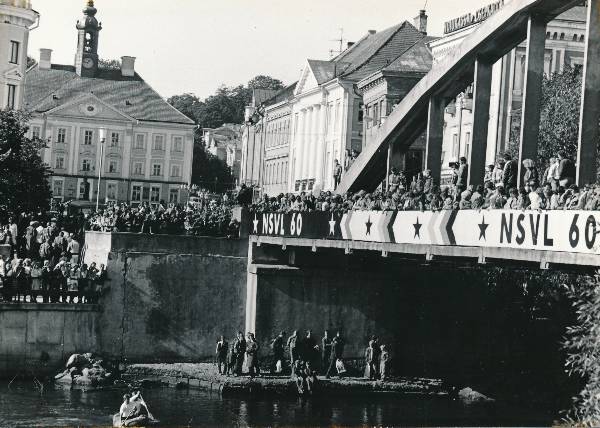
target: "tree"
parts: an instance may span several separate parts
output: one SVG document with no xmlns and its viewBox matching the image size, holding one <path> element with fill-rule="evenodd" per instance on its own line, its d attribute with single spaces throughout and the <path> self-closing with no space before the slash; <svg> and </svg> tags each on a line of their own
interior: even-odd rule
<svg viewBox="0 0 600 428">
<path fill-rule="evenodd" d="M 280 90 L 284 88 L 283 82 L 278 79 L 268 76 L 262 75 L 258 75 L 249 81 L 247 86 L 251 89 L 263 89 Z"/>
<path fill-rule="evenodd" d="M 542 91 L 541 108 L 540 131 L 538 142 L 538 166 L 543 167 L 547 165 L 550 158 L 555 157 L 558 151 L 563 150 L 574 160 L 577 156 L 582 80 L 581 72 L 579 68 L 566 67 L 562 73 L 555 73 L 549 78 L 544 76 Z M 513 118 L 513 124 L 511 128 L 511 136 L 508 151 L 514 155 L 518 155 L 518 150 L 520 138 L 520 127 L 521 119 L 520 114 Z"/>
<path fill-rule="evenodd" d="M 27 138 L 29 115 L 23 112 L 12 110 L 0 110 L 0 154 L 10 153 L 6 159 L 0 163 L 0 211 L 13 212 L 39 210 L 46 210 L 49 206 L 51 194 L 49 186 L 50 169 L 43 161 L 40 155 L 41 150 L 45 147 L 45 143 L 39 139 L 31 139 Z"/>
<path fill-rule="evenodd" d="M 169 98 L 167 102 L 189 118 L 198 123 L 197 119 L 200 113 L 200 109 L 205 105 L 200 100 L 195 94 L 185 93 L 181 95 L 176 95 Z"/>
<path fill-rule="evenodd" d="M 234 185 L 234 180 L 230 168 L 220 159 L 205 150 L 204 144 L 198 140 L 194 144 L 194 154 L 192 168 L 192 183 L 209 190 L 217 192 L 221 192 L 232 189 Z"/>
</svg>

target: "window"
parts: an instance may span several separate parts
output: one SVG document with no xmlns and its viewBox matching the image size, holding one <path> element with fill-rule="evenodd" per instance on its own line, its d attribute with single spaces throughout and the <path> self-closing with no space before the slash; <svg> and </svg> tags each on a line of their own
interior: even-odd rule
<svg viewBox="0 0 600 428">
<path fill-rule="evenodd" d="M 164 136 L 162 135 L 155 135 L 154 138 L 153 150 L 160 151 L 164 151 Z"/>
<path fill-rule="evenodd" d="M 387 114 L 385 110 L 384 100 L 380 100 L 379 105 L 380 121 L 381 123 L 386 116 L 387 118 Z"/>
<path fill-rule="evenodd" d="M 87 159 L 83 159 L 82 162 L 82 166 L 81 170 L 85 172 L 85 171 L 89 172 L 91 169 L 91 160 Z"/>
<path fill-rule="evenodd" d="M 117 183 L 112 182 L 108 182 L 107 184 L 106 191 L 106 200 L 116 200 L 117 192 Z"/>
<path fill-rule="evenodd" d="M 32 138 L 35 139 L 39 139 L 41 134 L 41 130 L 39 126 L 33 126 L 32 129 Z"/>
<path fill-rule="evenodd" d="M 117 147 L 119 146 L 120 138 L 120 134 L 117 132 L 112 132 L 111 134 L 111 138 L 110 147 Z"/>
<path fill-rule="evenodd" d="M 452 148 L 453 157 L 456 158 L 458 157 L 458 149 L 459 151 L 458 142 L 458 135 L 456 134 L 454 134 L 452 138 L 453 138 L 453 150 Z"/>
<path fill-rule="evenodd" d="M 87 200 L 90 198 L 90 194 L 91 184 L 86 180 L 80 181 L 78 198 L 83 200 Z"/>
<path fill-rule="evenodd" d="M 16 85 L 10 84 L 8 84 L 7 87 L 8 91 L 7 92 L 8 95 L 7 100 L 7 104 L 6 104 L 8 109 L 14 109 L 16 105 Z"/>
<path fill-rule="evenodd" d="M 181 166 L 179 165 L 172 165 L 171 168 L 171 177 L 181 177 Z"/>
<path fill-rule="evenodd" d="M 108 168 L 108 172 L 111 173 L 117 173 L 118 171 L 118 161 L 116 160 L 110 160 L 109 163 Z"/>
<path fill-rule="evenodd" d="M 84 133 L 84 145 L 91 145 L 93 142 L 93 131 L 91 130 L 85 130 Z"/>
<path fill-rule="evenodd" d="M 173 138 L 173 151 L 176 152 L 183 152 L 183 137 L 179 136 L 177 136 Z"/>
<path fill-rule="evenodd" d="M 464 157 L 468 160 L 469 160 L 470 154 L 471 133 L 469 132 L 466 133 L 465 142 L 465 152 Z"/>
<path fill-rule="evenodd" d="M 62 197 L 63 195 L 63 180 L 54 180 L 53 185 L 52 194 L 53 192 L 53 197 Z"/>
<path fill-rule="evenodd" d="M 160 164 L 153 164 L 152 167 L 152 176 L 161 176 L 162 174 L 162 165 Z"/>
<path fill-rule="evenodd" d="M 131 200 L 134 202 L 140 202 L 142 198 L 142 187 L 139 185 L 135 185 L 133 186 L 132 187 L 132 195 Z"/>
<path fill-rule="evenodd" d="M 137 134 L 136 136 L 134 148 L 137 149 L 142 149 L 142 151 L 145 147 L 145 136 L 142 134 Z"/>
<path fill-rule="evenodd" d="M 57 156 L 55 159 L 55 169 L 64 169 L 64 163 L 65 160 L 63 156 Z"/>
<path fill-rule="evenodd" d="M 141 162 L 136 162 L 134 163 L 133 174 L 136 175 L 142 175 L 144 174 L 143 165 L 145 165 Z"/>
<path fill-rule="evenodd" d="M 11 41 L 10 60 L 9 62 L 13 64 L 18 64 L 19 62 L 20 47 L 20 43 L 16 41 Z"/>
<path fill-rule="evenodd" d="M 67 130 L 64 128 L 58 128 L 57 137 L 57 141 L 55 142 L 63 144 L 66 142 L 66 134 Z"/>
<path fill-rule="evenodd" d="M 158 186 L 153 186 L 151 187 L 150 196 L 150 202 L 154 203 L 158 203 L 160 200 L 160 187 Z"/>
<path fill-rule="evenodd" d="M 171 188 L 169 192 L 169 203 L 177 204 L 178 203 L 179 195 L 179 189 L 173 188 Z"/>
<path fill-rule="evenodd" d="M 371 114 L 372 114 L 372 110 L 371 106 L 367 106 L 366 109 L 367 123 L 366 128 L 367 126 L 367 129 L 371 128 L 373 124 L 373 119 L 374 119 Z"/>
<path fill-rule="evenodd" d="M 373 106 L 373 126 L 377 126 L 379 123 L 379 105 L 380 104 L 376 103 Z"/>
</svg>

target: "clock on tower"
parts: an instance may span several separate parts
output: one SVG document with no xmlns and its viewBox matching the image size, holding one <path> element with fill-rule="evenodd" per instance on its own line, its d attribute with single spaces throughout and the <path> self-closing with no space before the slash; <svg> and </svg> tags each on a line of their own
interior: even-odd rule
<svg viewBox="0 0 600 428">
<path fill-rule="evenodd" d="M 94 77 L 97 75 L 99 58 L 98 53 L 98 43 L 99 33 L 102 27 L 95 16 L 97 12 L 93 0 L 88 0 L 86 6 L 83 11 L 84 17 L 82 21 L 78 21 L 76 27 L 78 31 L 78 42 L 77 51 L 75 59 L 75 66 L 77 74 L 84 77 Z"/>
</svg>

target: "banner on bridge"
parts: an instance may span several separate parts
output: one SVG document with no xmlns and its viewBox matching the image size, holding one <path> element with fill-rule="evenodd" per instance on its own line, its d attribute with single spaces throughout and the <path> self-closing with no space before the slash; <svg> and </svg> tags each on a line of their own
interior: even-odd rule
<svg viewBox="0 0 600 428">
<path fill-rule="evenodd" d="M 425 212 L 415 211 L 390 212 L 372 211 L 353 211 L 342 215 L 322 212 L 284 214 L 270 213 L 251 215 L 250 234 L 262 236 L 278 236 L 292 238 L 327 239 L 391 243 L 452 246 L 514 248 L 577 253 L 598 254 L 600 247 L 600 212 L 582 211 L 557 211 L 465 210 L 459 211 Z"/>
</svg>

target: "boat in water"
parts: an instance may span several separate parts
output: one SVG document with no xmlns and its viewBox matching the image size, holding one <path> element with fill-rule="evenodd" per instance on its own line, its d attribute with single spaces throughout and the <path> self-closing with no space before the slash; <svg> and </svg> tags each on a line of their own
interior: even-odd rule
<svg viewBox="0 0 600 428">
<path fill-rule="evenodd" d="M 151 414 L 147 416 L 140 416 L 136 418 L 124 420 L 123 421 L 119 413 L 113 414 L 113 427 L 142 427 L 155 426 L 159 424 L 159 421 L 153 418 Z"/>
</svg>

